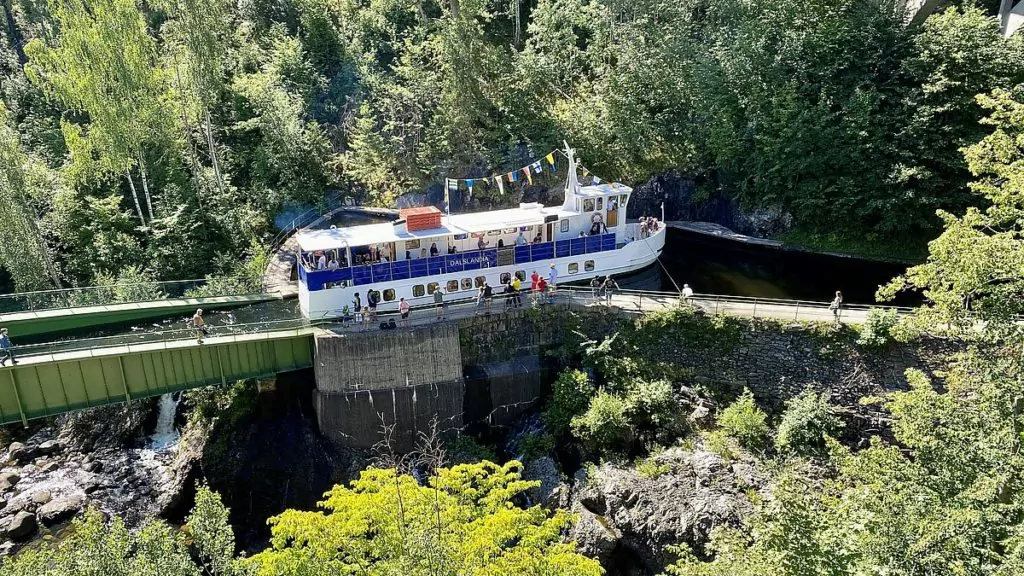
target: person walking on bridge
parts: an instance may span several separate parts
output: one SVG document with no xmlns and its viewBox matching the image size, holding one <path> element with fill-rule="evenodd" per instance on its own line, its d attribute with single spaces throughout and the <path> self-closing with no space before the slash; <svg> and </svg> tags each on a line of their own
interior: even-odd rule
<svg viewBox="0 0 1024 576">
<path fill-rule="evenodd" d="M 694 292 L 688 284 L 684 283 L 683 287 L 682 292 L 684 303 L 688 305 L 692 305 L 693 295 L 694 297 Z"/>
<path fill-rule="evenodd" d="M 613 279 L 611 275 L 607 275 L 604 280 L 602 284 L 602 289 L 604 293 L 606 304 L 610 305 L 611 301 L 614 291 L 619 289 L 617 282 Z"/>
<path fill-rule="evenodd" d="M 208 334 L 208 332 L 202 315 L 203 311 L 200 307 L 196 312 L 192 318 L 192 322 L 193 328 L 197 337 L 197 344 L 203 344 L 203 337 Z"/>
<path fill-rule="evenodd" d="M 435 306 L 436 318 L 439 321 L 444 320 L 445 315 L 444 312 L 444 301 L 442 288 L 439 285 L 434 291 L 433 298 Z"/>
<path fill-rule="evenodd" d="M 828 309 L 832 311 L 834 318 L 834 325 L 839 327 L 841 314 L 841 310 L 843 303 L 843 299 L 841 291 L 836 291 L 835 297 L 830 304 Z"/>
<path fill-rule="evenodd" d="M 0 360 L 0 366 L 4 365 L 9 358 L 12 362 L 12 366 L 18 364 L 18 362 L 15 358 L 13 351 L 13 346 L 9 337 L 7 328 L 2 328 L 0 331 L 0 352 L 3 356 Z"/>
</svg>

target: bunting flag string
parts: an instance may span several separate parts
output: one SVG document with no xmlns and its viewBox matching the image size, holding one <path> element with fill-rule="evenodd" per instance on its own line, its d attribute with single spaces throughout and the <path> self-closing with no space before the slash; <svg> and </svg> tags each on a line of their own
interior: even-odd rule
<svg viewBox="0 0 1024 576">
<path fill-rule="evenodd" d="M 509 183 L 519 182 L 524 176 L 529 184 L 533 184 L 533 174 L 540 174 L 544 172 L 544 166 L 543 162 L 545 159 L 553 174 L 556 173 L 555 150 L 521 168 L 502 174 L 493 175 L 485 178 L 462 179 L 446 178 L 445 195 L 445 202 L 448 206 L 450 192 L 457 192 L 460 182 L 465 182 L 471 198 L 473 191 L 473 187 L 476 181 L 482 181 L 485 185 L 490 186 L 492 180 L 497 184 L 500 194 L 504 194 L 504 184 L 503 179 L 507 179 Z"/>
</svg>

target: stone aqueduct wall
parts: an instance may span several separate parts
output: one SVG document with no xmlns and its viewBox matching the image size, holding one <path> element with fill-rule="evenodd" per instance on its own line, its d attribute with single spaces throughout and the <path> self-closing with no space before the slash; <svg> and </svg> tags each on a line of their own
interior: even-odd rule
<svg viewBox="0 0 1024 576">
<path fill-rule="evenodd" d="M 460 429 L 481 421 L 491 426 L 507 426 L 543 398 L 546 386 L 562 367 L 553 352 L 564 342 L 600 338 L 628 327 L 637 316 L 602 308 L 551 308 L 478 317 L 409 330 L 321 336 L 316 339 L 315 369 L 318 388 L 315 401 L 321 431 L 332 440 L 348 447 L 368 448 L 379 442 L 382 421 L 394 425 L 393 448 L 401 450 L 412 448 L 418 430 L 426 430 L 435 417 L 441 430 Z M 635 354 L 663 368 L 679 385 L 699 385 L 725 400 L 748 386 L 763 406 L 774 411 L 807 387 L 828 391 L 833 402 L 847 408 L 862 429 L 879 426 L 873 408 L 858 406 L 861 397 L 906 387 L 904 370 L 915 367 L 935 376 L 939 358 L 958 348 L 947 340 L 924 337 L 911 344 L 896 345 L 883 352 L 866 351 L 855 345 L 856 333 L 849 327 L 837 332 L 819 325 L 729 318 L 727 331 L 712 318 L 698 315 L 675 320 L 675 330 L 653 325 L 642 328 L 643 342 Z"/>
</svg>

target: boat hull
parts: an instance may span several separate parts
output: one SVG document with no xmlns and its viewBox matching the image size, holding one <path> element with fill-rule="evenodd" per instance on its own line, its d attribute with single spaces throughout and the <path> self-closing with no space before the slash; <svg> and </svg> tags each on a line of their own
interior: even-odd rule
<svg viewBox="0 0 1024 576">
<path fill-rule="evenodd" d="M 369 284 L 310 291 L 300 282 L 299 299 L 303 315 L 314 320 L 344 317 L 355 312 L 353 303 L 357 293 L 363 306 L 367 306 L 367 291 L 372 289 L 381 292 L 385 299 L 378 304 L 377 311 L 397 311 L 400 298 L 404 297 L 412 307 L 434 305 L 433 297 L 428 287 L 435 282 L 443 288 L 446 303 L 476 297 L 479 278 L 484 278 L 498 295 L 503 289 L 503 278 L 521 271 L 525 277 L 524 288 L 529 289 L 530 276 L 535 272 L 547 280 L 551 263 L 557 267 L 557 283 L 577 283 L 608 275 L 615 276 L 634 272 L 650 266 L 658 259 L 664 247 L 666 230 L 663 226 L 658 232 L 646 238 L 631 241 L 614 250 L 503 266 L 494 266 L 475 270 Z M 459 291 L 449 291 L 449 284 L 454 281 L 458 283 Z M 470 288 L 463 288 L 469 279 Z"/>
</svg>

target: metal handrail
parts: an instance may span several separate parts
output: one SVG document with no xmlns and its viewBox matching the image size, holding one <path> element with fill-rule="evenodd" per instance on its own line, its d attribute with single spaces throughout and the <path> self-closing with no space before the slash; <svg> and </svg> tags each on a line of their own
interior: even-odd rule
<svg viewBox="0 0 1024 576">
<path fill-rule="evenodd" d="M 222 279 L 197 279 L 128 283 L 45 290 L 41 291 L 0 294 L 0 314 L 13 314 L 30 311 L 97 306 L 140 303 L 160 301 L 172 298 L 188 298 L 187 292 L 208 285 L 212 281 L 222 281 L 245 280 L 239 277 L 230 277 Z M 178 294 L 169 295 L 165 292 L 161 298 L 119 300 L 114 292 L 118 290 L 142 287 L 151 287 L 160 290 L 171 285 L 184 287 Z M 221 297 L 251 295 L 259 292 L 232 292 L 219 293 L 211 297 Z M 8 310 L 2 309 L 11 302 L 24 304 L 22 306 Z M 80 302 L 73 301 L 74 298 L 89 298 L 98 296 L 104 296 L 93 301 L 84 300 Z"/>
</svg>

